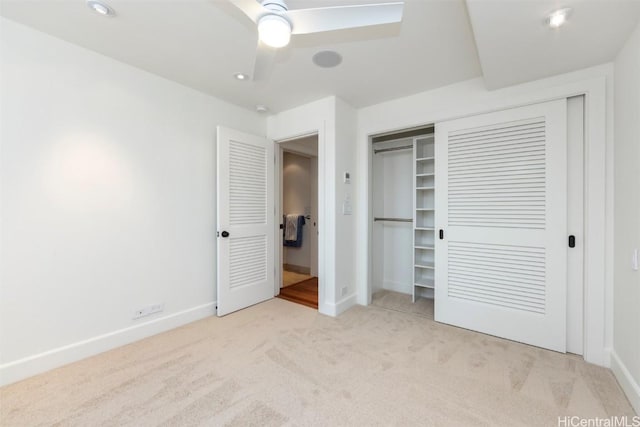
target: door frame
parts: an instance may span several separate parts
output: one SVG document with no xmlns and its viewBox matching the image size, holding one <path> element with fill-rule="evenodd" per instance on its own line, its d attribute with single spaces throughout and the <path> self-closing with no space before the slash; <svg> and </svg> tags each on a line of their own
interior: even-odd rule
<svg viewBox="0 0 640 427">
<path fill-rule="evenodd" d="M 358 288 L 358 302 L 364 306 L 370 303 L 370 243 L 372 214 L 371 207 L 371 139 L 376 136 L 455 119 L 512 108 L 584 95 L 584 264 L 583 358 L 588 362 L 603 366 L 610 366 L 612 335 L 612 254 L 611 183 L 612 173 L 611 134 L 607 127 L 608 88 L 607 83 L 608 74 L 606 75 L 542 89 L 533 84 L 520 91 L 504 90 L 504 96 L 494 96 L 469 102 L 459 107 L 423 112 L 418 110 L 402 123 L 396 123 L 392 126 L 377 123 L 359 131 L 360 138 L 358 152 L 363 160 L 361 178 L 368 185 L 362 193 L 367 199 L 363 205 L 369 208 L 364 210 L 362 221 L 368 229 L 366 240 L 362 242 L 365 249 L 358 254 L 360 261 Z M 414 118 L 421 112 L 419 120 Z M 443 94 L 443 102 L 448 101 Z"/>
<path fill-rule="evenodd" d="M 585 96 L 567 97 L 567 217 L 568 235 L 585 236 L 584 224 L 585 214 L 585 179 L 584 175 L 585 159 Z M 574 248 L 567 251 L 567 352 L 580 355 L 584 354 L 585 325 L 584 312 L 585 307 L 584 288 L 585 255 L 583 239 L 576 239 Z"/>
<path fill-rule="evenodd" d="M 275 237 L 275 263 L 274 267 L 276 281 L 274 285 L 274 297 L 279 295 L 282 283 L 283 248 L 282 237 L 282 232 L 279 227 L 282 219 L 283 194 L 283 148 L 280 144 L 312 136 L 317 136 L 317 151 L 316 155 L 317 163 L 317 190 L 317 224 L 325 225 L 324 215 L 325 173 L 325 157 L 323 147 L 324 134 L 319 129 L 296 135 L 278 139 L 273 141 L 276 147 L 275 164 L 276 169 L 275 198 L 276 203 L 275 214 L 275 225 L 274 229 Z M 325 264 L 324 252 L 326 227 L 319 226 L 316 242 L 318 287 L 318 310 L 322 312 L 322 305 L 325 300 Z"/>
</svg>

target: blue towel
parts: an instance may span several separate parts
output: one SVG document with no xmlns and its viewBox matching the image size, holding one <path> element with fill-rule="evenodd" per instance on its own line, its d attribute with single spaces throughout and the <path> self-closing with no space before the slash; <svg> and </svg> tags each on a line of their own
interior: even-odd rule
<svg viewBox="0 0 640 427">
<path fill-rule="evenodd" d="M 296 240 L 288 240 L 284 239 L 284 246 L 291 247 L 302 247 L 303 229 L 303 225 L 305 224 L 305 220 L 304 215 L 298 215 L 297 219 L 296 230 Z M 286 215 L 283 219 L 285 226 L 283 230 L 283 236 L 287 236 L 286 229 L 287 226 Z"/>
</svg>

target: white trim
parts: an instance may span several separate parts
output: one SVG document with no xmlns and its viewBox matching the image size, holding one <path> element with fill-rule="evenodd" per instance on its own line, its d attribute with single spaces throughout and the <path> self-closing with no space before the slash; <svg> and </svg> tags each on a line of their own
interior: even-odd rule
<svg viewBox="0 0 640 427">
<path fill-rule="evenodd" d="M 354 293 L 342 299 L 335 304 L 329 303 L 326 304 L 327 308 L 327 311 L 322 313 L 334 317 L 339 315 L 347 310 L 353 306 L 357 304 L 357 295 L 358 294 Z"/>
<path fill-rule="evenodd" d="M 159 318 L 94 337 L 1 365 L 0 366 L 0 387 L 35 375 L 133 342 L 158 334 L 207 317 L 215 315 L 216 302 L 214 301 Z"/>
<path fill-rule="evenodd" d="M 585 156 L 584 177 L 585 210 L 584 229 L 585 235 L 584 272 L 584 359 L 589 362 L 603 366 L 608 366 L 605 354 L 607 345 L 605 327 L 607 323 L 607 306 L 613 302 L 607 300 L 607 286 L 606 275 L 607 250 L 613 250 L 607 247 L 606 232 L 608 228 L 607 216 L 606 167 L 607 136 L 606 131 L 606 82 L 604 76 L 598 81 L 589 82 L 584 89 L 585 99 Z"/>
<path fill-rule="evenodd" d="M 273 141 L 277 149 L 274 149 L 275 154 L 276 181 L 275 187 L 276 192 L 274 196 L 276 202 L 274 227 L 275 237 L 274 241 L 275 245 L 274 252 L 276 256 L 274 263 L 275 278 L 274 291 L 274 297 L 279 296 L 283 283 L 283 267 L 284 263 L 283 230 L 279 228 L 283 220 L 283 206 L 284 202 L 283 198 L 284 178 L 283 164 L 284 162 L 284 151 L 279 141 Z"/>
<path fill-rule="evenodd" d="M 276 209 L 276 243 L 277 247 L 275 251 L 276 256 L 275 265 L 277 282 L 274 296 L 279 295 L 282 282 L 283 249 L 282 234 L 279 225 L 282 220 L 283 196 L 283 154 L 285 151 L 280 144 L 293 140 L 306 137 L 313 135 L 317 135 L 318 140 L 316 157 L 318 162 L 317 174 L 318 216 L 318 224 L 323 225 L 326 212 L 323 205 L 325 200 L 324 193 L 326 172 L 324 168 L 325 162 L 325 153 L 323 149 L 325 136 L 324 124 L 317 129 L 306 130 L 304 134 L 298 134 L 276 139 L 274 138 L 274 142 L 278 147 L 279 155 L 277 156 L 276 167 L 279 172 L 277 175 L 278 182 L 276 188 L 278 193 L 274 196 L 278 201 L 278 205 Z M 324 259 L 325 237 L 327 234 L 327 227 L 320 226 L 317 238 L 318 274 L 318 311 L 324 314 L 328 314 L 324 305 L 326 290 L 326 279 L 328 276 L 324 267 L 325 263 Z"/>
<path fill-rule="evenodd" d="M 290 153 L 311 159 L 315 159 L 319 165 L 319 149 L 320 133 L 316 131 L 311 133 L 292 138 L 288 138 L 281 140 L 274 140 L 274 144 L 278 147 L 276 151 L 276 193 L 274 197 L 277 201 L 275 223 L 275 250 L 276 258 L 274 267 L 276 280 L 274 293 L 274 297 L 280 294 L 283 282 L 284 249 L 283 244 L 283 231 L 280 226 L 283 216 L 283 210 L 284 202 L 283 198 L 284 184 L 284 153 Z M 282 144 L 311 136 L 316 136 L 318 140 L 316 153 L 303 153 L 290 149 L 283 148 Z M 318 200 L 314 201 L 318 207 L 318 223 L 321 207 L 320 203 L 319 180 L 320 170 L 316 166 L 316 191 Z M 319 249 L 321 235 L 309 238 L 317 244 L 316 255 L 318 258 L 315 265 L 320 265 L 320 247 Z M 318 292 L 320 296 L 320 271 L 318 268 Z M 314 265 L 312 260 L 311 265 Z"/>
<path fill-rule="evenodd" d="M 602 366 L 608 366 L 606 349 L 611 343 L 610 333 L 612 305 L 610 294 L 612 288 L 611 275 L 606 273 L 611 264 L 607 255 L 612 248 L 606 231 L 612 229 L 612 207 L 606 189 L 607 149 L 613 143 L 607 132 L 607 108 L 610 101 L 607 91 L 607 80 L 612 74 L 611 63 L 597 67 L 491 92 L 479 89 L 479 82 L 475 80 L 374 106 L 360 110 L 358 139 L 359 179 L 363 182 L 368 182 L 371 174 L 367 153 L 370 136 L 436 123 L 443 121 L 585 94 L 585 192 L 587 196 L 585 200 L 585 321 L 584 360 Z M 368 256 L 370 215 L 369 209 L 363 209 L 358 222 L 359 232 L 362 236 L 357 253 L 357 285 L 358 303 L 364 305 L 369 303 L 368 293 L 370 269 Z M 369 192 L 364 187 L 359 193 L 359 203 L 363 206 L 370 206 Z M 401 111 L 405 113 L 400 120 L 397 115 L 387 116 L 387 111 Z M 435 108 L 433 99 L 442 99 L 443 109 Z M 411 111 L 409 107 L 416 106 L 422 107 Z"/>
<path fill-rule="evenodd" d="M 625 365 L 620 359 L 614 350 L 611 353 L 611 368 L 615 376 L 630 402 L 636 413 L 640 415 L 640 385 L 633 377 Z"/>
<path fill-rule="evenodd" d="M 606 347 L 604 353 L 604 362 L 605 360 L 604 366 L 610 367 L 611 365 L 611 361 L 613 349 L 610 347 Z"/>
<path fill-rule="evenodd" d="M 335 144 L 328 139 L 335 138 L 327 132 L 327 127 L 334 128 L 333 124 L 327 124 L 335 110 L 333 98 L 329 97 L 278 114 L 269 118 L 268 122 L 267 137 L 278 143 L 289 141 L 314 134 L 318 134 L 318 232 L 318 311 L 323 314 L 332 315 L 328 302 L 333 298 L 332 288 L 334 288 L 335 265 L 331 256 L 334 252 L 335 242 L 332 233 L 335 228 L 334 208 L 335 203 L 328 195 L 335 194 L 330 190 L 335 182 L 334 176 L 329 159 L 331 154 L 328 146 Z M 278 256 L 281 245 L 273 250 Z M 280 265 L 281 260 L 277 259 L 276 266 Z M 276 233 L 281 233 L 278 226 Z M 276 209 L 278 213 L 282 204 L 279 203 L 280 208 Z M 279 163 L 276 167 L 281 168 Z"/>
</svg>

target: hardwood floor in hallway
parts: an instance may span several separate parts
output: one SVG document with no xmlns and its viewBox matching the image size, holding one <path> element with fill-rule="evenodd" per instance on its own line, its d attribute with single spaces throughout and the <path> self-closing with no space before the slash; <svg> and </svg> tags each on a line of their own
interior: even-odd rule
<svg viewBox="0 0 640 427">
<path fill-rule="evenodd" d="M 286 300 L 300 304 L 317 309 L 318 307 L 318 277 L 313 277 L 293 285 L 282 288 L 278 297 Z"/>
</svg>

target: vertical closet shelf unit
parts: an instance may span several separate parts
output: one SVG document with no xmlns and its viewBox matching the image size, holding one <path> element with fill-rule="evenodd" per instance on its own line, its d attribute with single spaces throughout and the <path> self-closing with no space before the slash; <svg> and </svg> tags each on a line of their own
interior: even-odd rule
<svg viewBox="0 0 640 427">
<path fill-rule="evenodd" d="M 434 250 L 435 240 L 435 182 L 434 133 L 414 138 L 413 150 L 414 156 L 414 215 L 413 219 L 414 229 L 414 245 L 413 302 L 420 297 L 433 297 L 435 266 L 435 254 Z"/>
</svg>

